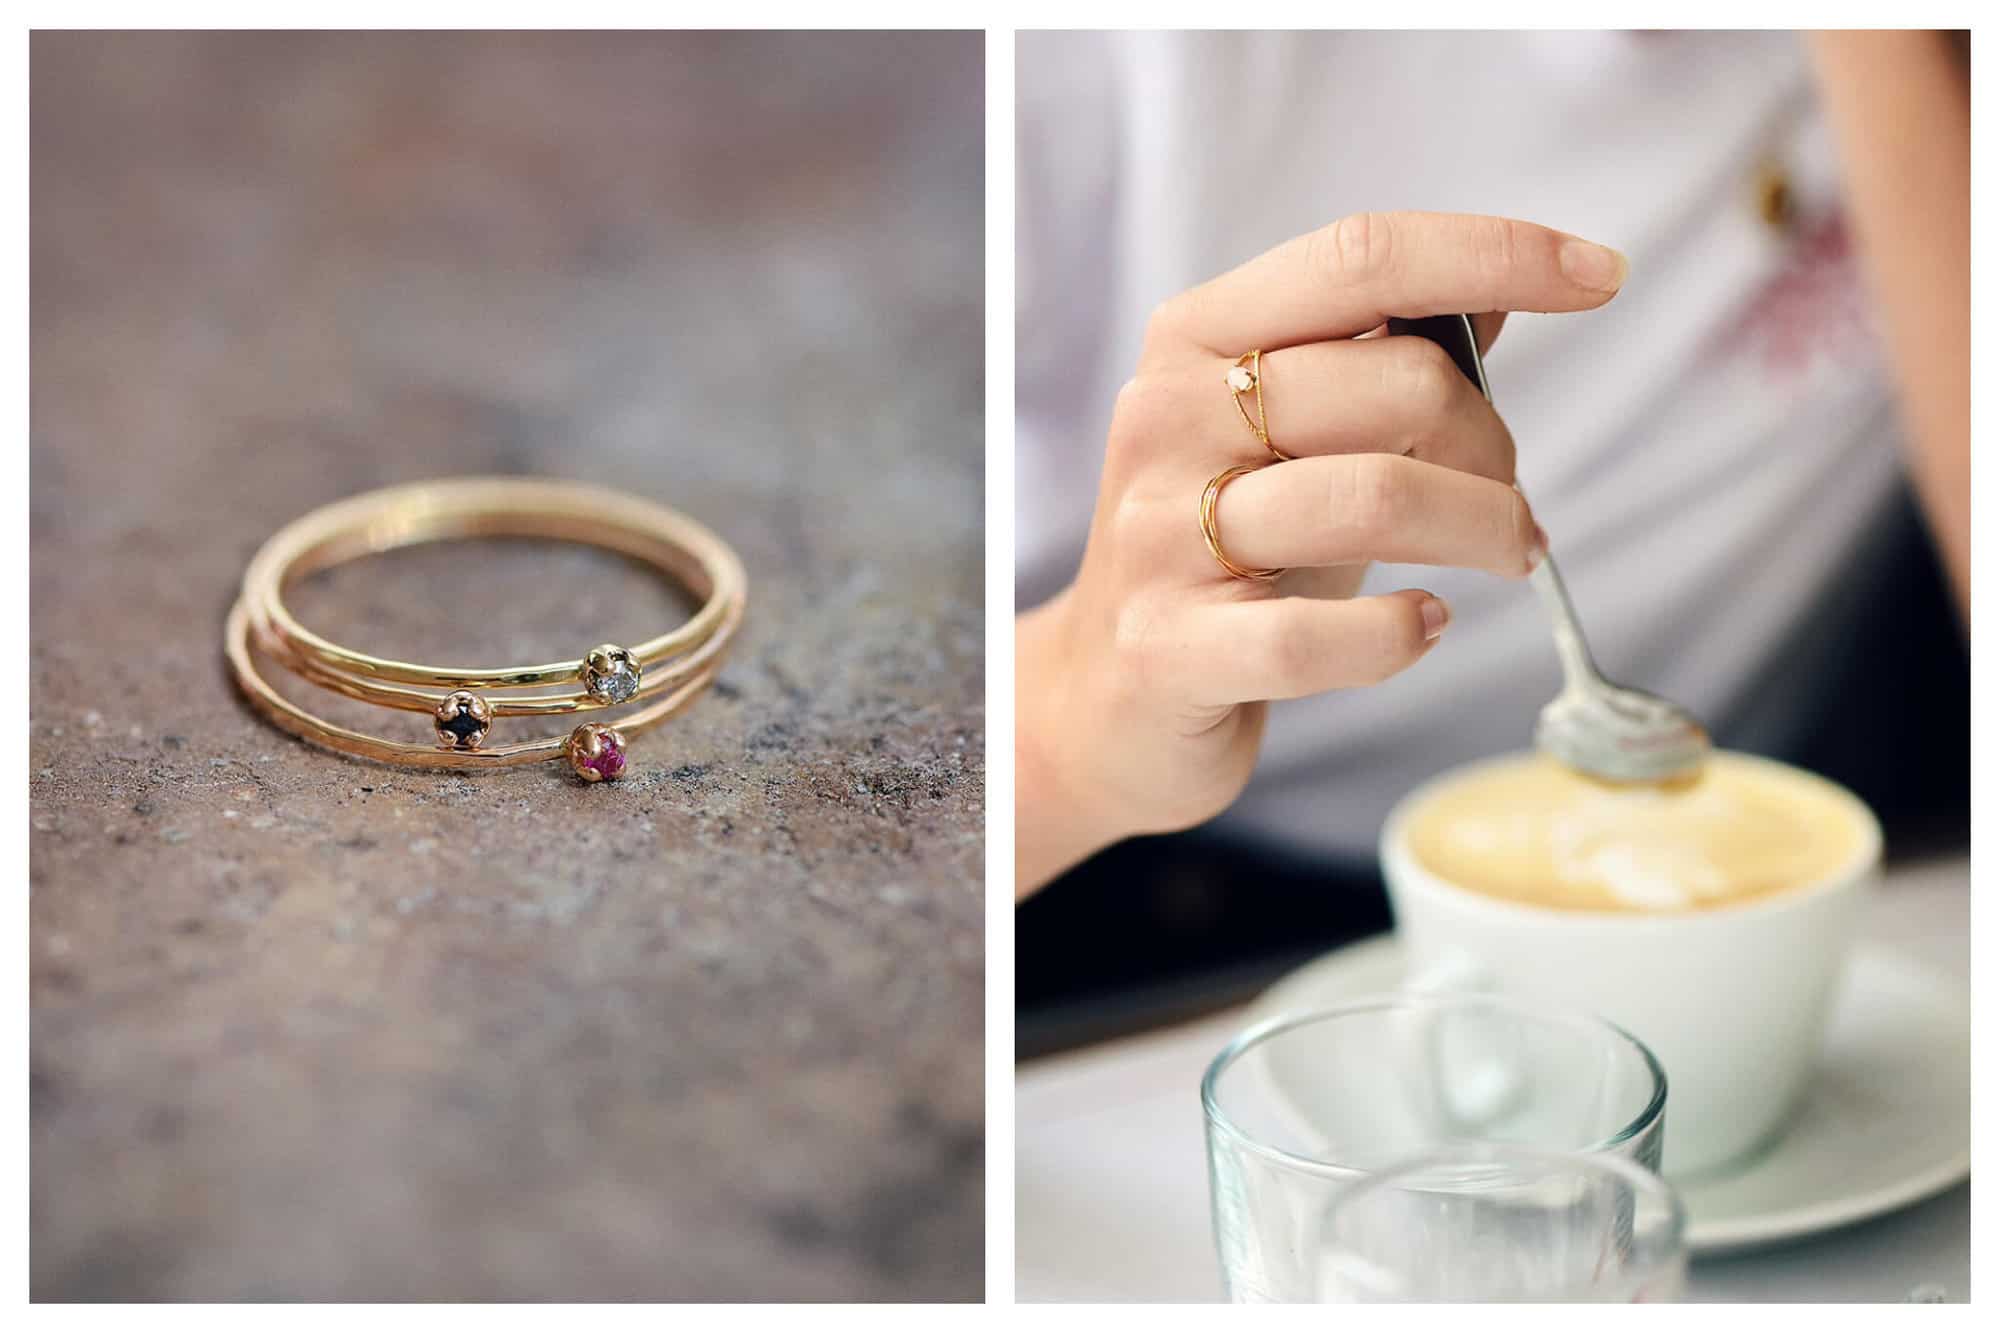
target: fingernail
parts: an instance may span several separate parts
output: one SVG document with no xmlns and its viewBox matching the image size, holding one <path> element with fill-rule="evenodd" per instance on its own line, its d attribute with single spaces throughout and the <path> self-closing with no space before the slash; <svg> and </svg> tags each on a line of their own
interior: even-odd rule
<svg viewBox="0 0 2000 1333">
<path fill-rule="evenodd" d="M 1421 604 L 1420 611 L 1424 626 L 1426 642 L 1434 641 L 1440 637 L 1450 619 L 1449 608 L 1444 601 L 1434 596 L 1427 596 Z"/>
<path fill-rule="evenodd" d="M 1572 237 L 1563 243 L 1559 256 L 1559 265 L 1565 276 L 1578 285 L 1595 291 L 1614 292 L 1621 287 L 1629 268 L 1627 258 L 1616 250 Z"/>
</svg>

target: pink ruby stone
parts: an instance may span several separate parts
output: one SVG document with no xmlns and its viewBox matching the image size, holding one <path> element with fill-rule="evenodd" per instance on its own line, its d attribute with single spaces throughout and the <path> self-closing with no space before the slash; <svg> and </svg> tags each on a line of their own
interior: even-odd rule
<svg viewBox="0 0 2000 1333">
<path fill-rule="evenodd" d="M 584 766 L 595 772 L 603 779 L 611 779 L 619 777 L 625 769 L 625 756 L 621 746 L 607 737 L 601 739 L 601 749 L 595 757 L 585 760 Z"/>
</svg>

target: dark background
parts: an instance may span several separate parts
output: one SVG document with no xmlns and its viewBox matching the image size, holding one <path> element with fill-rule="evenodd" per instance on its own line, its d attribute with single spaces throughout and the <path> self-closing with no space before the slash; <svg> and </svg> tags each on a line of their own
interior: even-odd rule
<svg viewBox="0 0 2000 1333">
<path fill-rule="evenodd" d="M 32 39 L 31 1287 L 37 1300 L 978 1299 L 983 1292 L 982 43 L 979 34 L 38 34 Z M 473 776 L 382 767 L 312 750 L 261 723 L 232 691 L 219 642 L 241 566 L 275 528 L 318 504 L 395 481 L 471 473 L 533 473 L 589 479 L 682 507 L 737 545 L 751 576 L 749 622 L 715 690 L 684 718 L 636 740 L 627 780 L 587 789 L 553 763 Z M 529 542 L 421 548 L 334 571 L 297 590 L 305 622 L 355 646 L 410 656 L 543 660 L 654 634 L 680 614 L 678 600 L 613 557 Z"/>
</svg>

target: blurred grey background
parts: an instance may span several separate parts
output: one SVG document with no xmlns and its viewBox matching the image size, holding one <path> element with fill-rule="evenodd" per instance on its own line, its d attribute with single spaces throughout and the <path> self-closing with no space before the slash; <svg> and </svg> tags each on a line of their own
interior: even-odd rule
<svg viewBox="0 0 2000 1333">
<path fill-rule="evenodd" d="M 982 1291 L 982 42 L 979 34 L 42 34 L 32 38 L 32 1295 L 43 1300 L 979 1299 Z M 244 561 L 275 528 L 317 504 L 396 481 L 475 472 L 584 477 L 682 507 L 738 545 L 752 577 L 749 625 L 715 691 L 685 718 L 637 741 L 627 782 L 585 789 L 556 764 L 475 776 L 379 767 L 308 749 L 259 722 L 234 694 L 220 656 L 220 627 Z M 407 551 L 315 577 L 296 596 L 308 624 L 373 651 L 447 658 L 568 655 L 591 642 L 643 638 L 682 612 L 676 598 L 615 558 L 525 542 Z"/>
</svg>

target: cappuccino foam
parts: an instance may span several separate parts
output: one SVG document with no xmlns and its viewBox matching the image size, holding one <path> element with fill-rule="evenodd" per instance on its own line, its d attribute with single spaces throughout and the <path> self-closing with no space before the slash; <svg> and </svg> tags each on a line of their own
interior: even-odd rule
<svg viewBox="0 0 2000 1333">
<path fill-rule="evenodd" d="M 1834 874 L 1855 856 L 1865 833 L 1848 797 L 1830 783 L 1739 755 L 1715 753 L 1696 779 L 1668 786 L 1603 784 L 1539 755 L 1483 767 L 1435 788 L 1410 817 L 1409 844 L 1418 861 L 1435 875 L 1468 890 L 1536 905 L 1584 910 L 1683 911 L 1722 906 L 1811 884 Z"/>
</svg>

